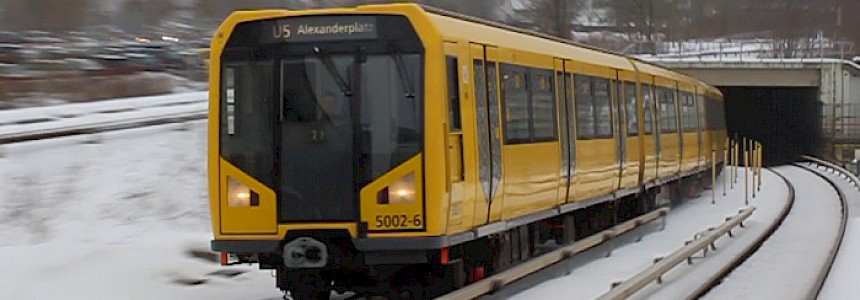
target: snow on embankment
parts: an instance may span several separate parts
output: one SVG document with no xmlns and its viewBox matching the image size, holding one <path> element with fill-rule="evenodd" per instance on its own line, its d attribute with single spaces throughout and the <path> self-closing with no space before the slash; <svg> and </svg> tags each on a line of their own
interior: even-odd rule
<svg viewBox="0 0 860 300">
<path fill-rule="evenodd" d="M 0 159 L 0 240 L 0 299 L 279 299 L 279 294 L 273 287 L 273 279 L 265 272 L 255 271 L 254 265 L 234 268 L 239 275 L 211 273 L 223 269 L 216 263 L 191 252 L 206 252 L 211 237 L 206 176 L 206 122 L 199 121 L 187 124 L 174 124 L 104 133 L 96 136 L 83 136 L 4 145 Z"/>
</svg>

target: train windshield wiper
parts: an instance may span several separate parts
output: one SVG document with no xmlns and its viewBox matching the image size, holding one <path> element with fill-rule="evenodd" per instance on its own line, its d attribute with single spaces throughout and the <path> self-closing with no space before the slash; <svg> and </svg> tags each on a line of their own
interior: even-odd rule
<svg viewBox="0 0 860 300">
<path fill-rule="evenodd" d="M 346 81 L 341 77 L 334 63 L 329 54 L 325 53 L 319 47 L 314 47 L 314 54 L 318 57 L 325 67 L 325 68 L 335 80 L 336 83 L 344 96 L 351 97 L 352 93 L 350 88 Z"/>
<path fill-rule="evenodd" d="M 404 63 L 401 54 L 396 47 L 392 46 L 391 49 L 391 56 L 395 63 L 397 67 L 399 76 L 404 90 L 406 98 L 414 99 L 415 97 L 411 79 L 409 77 Z"/>
</svg>

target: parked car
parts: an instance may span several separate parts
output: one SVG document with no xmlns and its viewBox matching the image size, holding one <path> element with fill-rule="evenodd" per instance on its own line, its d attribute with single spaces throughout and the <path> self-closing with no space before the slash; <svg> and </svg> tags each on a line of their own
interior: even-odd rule
<svg viewBox="0 0 860 300">
<path fill-rule="evenodd" d="M 0 81 L 5 80 L 18 80 L 31 79 L 35 77 L 33 72 L 25 67 L 19 64 L 6 64 L 0 63 Z"/>
</svg>

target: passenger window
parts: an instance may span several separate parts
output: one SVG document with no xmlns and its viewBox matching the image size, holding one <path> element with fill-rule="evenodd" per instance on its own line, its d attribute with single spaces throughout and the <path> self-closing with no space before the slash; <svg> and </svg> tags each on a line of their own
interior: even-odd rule
<svg viewBox="0 0 860 300">
<path fill-rule="evenodd" d="M 705 108 L 706 110 L 705 103 L 705 99 L 703 95 L 701 94 L 697 94 L 696 97 L 697 106 L 698 110 L 698 124 L 699 128 L 704 129 L 708 128 L 706 127 Z"/>
<path fill-rule="evenodd" d="M 660 117 L 661 123 L 660 122 L 661 133 L 673 133 L 678 131 L 677 117 L 677 113 L 674 94 L 672 90 L 665 88 L 658 88 L 657 90 L 660 113 Z"/>
<path fill-rule="evenodd" d="M 552 75 L 552 71 L 536 70 L 530 70 L 529 74 L 530 82 L 529 88 L 531 104 L 531 116 L 533 132 L 532 142 L 541 142 L 557 140 L 557 134 L 556 107 Z"/>
<path fill-rule="evenodd" d="M 654 112 L 654 108 L 655 104 L 654 100 L 653 89 L 651 85 L 643 84 L 642 87 L 643 100 L 644 120 L 645 134 L 653 134 L 655 127 L 654 118 L 655 120 Z"/>
<path fill-rule="evenodd" d="M 637 136 L 639 132 L 638 123 L 638 115 L 637 102 L 636 87 L 634 83 L 629 82 L 625 82 L 624 87 L 626 100 L 627 128 L 628 136 Z"/>
<path fill-rule="evenodd" d="M 449 117 L 450 129 L 453 132 L 458 132 L 462 130 L 461 123 L 459 93 L 459 86 L 458 69 L 456 57 L 451 56 L 447 56 L 446 59 L 447 81 L 448 89 Z"/>
<path fill-rule="evenodd" d="M 682 95 L 683 102 L 682 103 L 683 128 L 685 132 L 692 132 L 697 129 L 697 125 L 695 105 L 694 101 L 693 94 L 687 92 L 683 92 Z"/>
<path fill-rule="evenodd" d="M 609 138 L 613 137 L 613 120 L 611 112 L 611 88 L 609 79 L 597 78 L 593 78 L 593 89 L 596 125 L 595 124 L 597 138 Z"/>
<path fill-rule="evenodd" d="M 501 68 L 502 74 L 502 97 L 504 104 L 505 138 L 506 144 L 515 144 L 528 143 L 530 135 L 529 125 L 528 88 L 528 80 L 525 68 L 506 64 L 503 64 Z"/>
<path fill-rule="evenodd" d="M 594 98 L 592 95 L 592 83 L 590 77 L 582 75 L 574 75 L 575 93 L 576 123 L 577 139 L 591 139 L 595 137 L 595 116 Z"/>
</svg>

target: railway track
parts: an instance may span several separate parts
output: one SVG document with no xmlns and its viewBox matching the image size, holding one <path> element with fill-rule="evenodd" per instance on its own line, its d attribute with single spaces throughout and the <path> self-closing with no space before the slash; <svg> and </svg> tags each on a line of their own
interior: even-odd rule
<svg viewBox="0 0 860 300">
<path fill-rule="evenodd" d="M 743 245 L 734 245 L 739 251 L 726 256 L 731 258 L 710 273 L 694 287 L 687 285 L 683 296 L 677 298 L 691 299 L 706 298 L 726 298 L 719 295 L 709 295 L 708 293 L 721 285 L 740 267 L 758 253 L 760 249 L 771 247 L 767 244 L 775 234 L 779 233 L 782 225 L 804 216 L 799 212 L 793 212 L 792 208 L 797 207 L 797 188 L 805 189 L 804 184 L 795 182 L 784 174 L 787 167 L 805 171 L 826 182 L 838 196 L 838 210 L 841 215 L 830 243 L 826 243 L 825 255 L 820 265 L 815 266 L 815 272 L 808 272 L 810 283 L 800 295 L 804 299 L 816 298 L 824 286 L 840 247 L 844 235 L 848 213 L 844 192 L 829 178 L 820 173 L 825 172 L 832 172 L 851 181 L 854 187 L 860 188 L 860 180 L 844 170 L 825 162 L 807 156 L 804 162 L 774 170 L 767 170 L 782 180 L 788 190 L 785 202 L 774 218 L 765 224 L 758 224 L 765 227 L 751 241 Z M 544 281 L 574 272 L 567 262 L 575 254 L 588 249 L 575 245 L 552 252 L 525 263 L 517 268 L 496 275 L 437 299 L 503 299 L 519 293 Z M 693 260 L 702 258 L 689 253 L 728 251 L 715 248 L 713 241 L 726 235 L 730 236 L 734 224 L 743 227 L 743 220 L 751 214 L 755 207 L 749 207 L 740 210 L 737 215 L 727 218 L 726 223 L 718 227 L 710 228 L 701 236 L 702 240 L 692 240 L 685 246 L 668 256 L 659 258 L 664 264 L 657 262 L 651 267 L 622 282 L 616 282 L 600 299 L 644 298 L 636 292 L 649 286 L 653 289 L 661 289 L 659 282 L 662 275 L 675 266 L 666 261 L 673 260 L 673 255 L 680 257 L 674 259 L 694 265 L 700 263 Z M 612 240 L 598 233 L 588 239 L 589 249 L 602 243 L 606 244 Z M 639 240 L 645 234 L 638 229 Z M 808 196 L 808 191 L 804 191 L 801 197 Z M 643 297 L 656 296 L 652 293 Z M 733 240 L 724 243 L 738 243 Z M 694 245 L 698 241 L 703 245 Z M 637 231 L 632 228 L 626 231 Z"/>
<path fill-rule="evenodd" d="M 71 136 L 91 134 L 149 126 L 201 120 L 207 117 L 207 105 L 205 92 L 189 93 L 102 101 L 4 111 L 0 111 L 0 144 L 7 144 Z"/>
<path fill-rule="evenodd" d="M 813 158 L 806 158 L 808 162 L 792 164 L 772 171 L 784 181 L 789 189 L 789 201 L 781 213 L 755 241 L 749 244 L 730 261 L 723 266 L 689 294 L 685 295 L 683 299 L 724 299 L 731 298 L 768 299 L 779 298 L 816 299 L 823 287 L 843 240 L 847 218 L 845 198 L 843 191 L 829 178 L 823 175 L 816 167 L 836 170 L 833 166 Z M 834 226 L 824 226 L 820 232 L 816 230 L 801 232 L 797 230 L 799 224 L 811 228 L 817 227 L 808 225 L 811 220 L 818 220 L 832 216 L 832 214 L 813 216 L 808 208 L 810 205 L 839 206 L 828 212 L 836 212 L 841 216 Z M 814 192 L 810 192 L 814 183 L 799 176 L 801 172 L 808 176 L 813 176 L 829 187 L 837 197 L 822 196 L 816 198 Z M 780 289 L 775 289 L 759 283 L 764 282 L 779 282 Z M 805 235 L 823 235 L 817 242 L 804 239 Z M 793 242 L 797 244 L 806 244 L 799 246 L 788 244 L 786 240 L 793 240 L 791 236 L 797 236 Z M 815 263 L 801 264 L 797 267 L 799 261 L 811 260 Z M 785 279 L 785 274 L 793 274 L 789 284 Z M 814 251 L 791 250 L 814 248 Z M 837 198 L 833 202 L 830 198 Z"/>
</svg>

